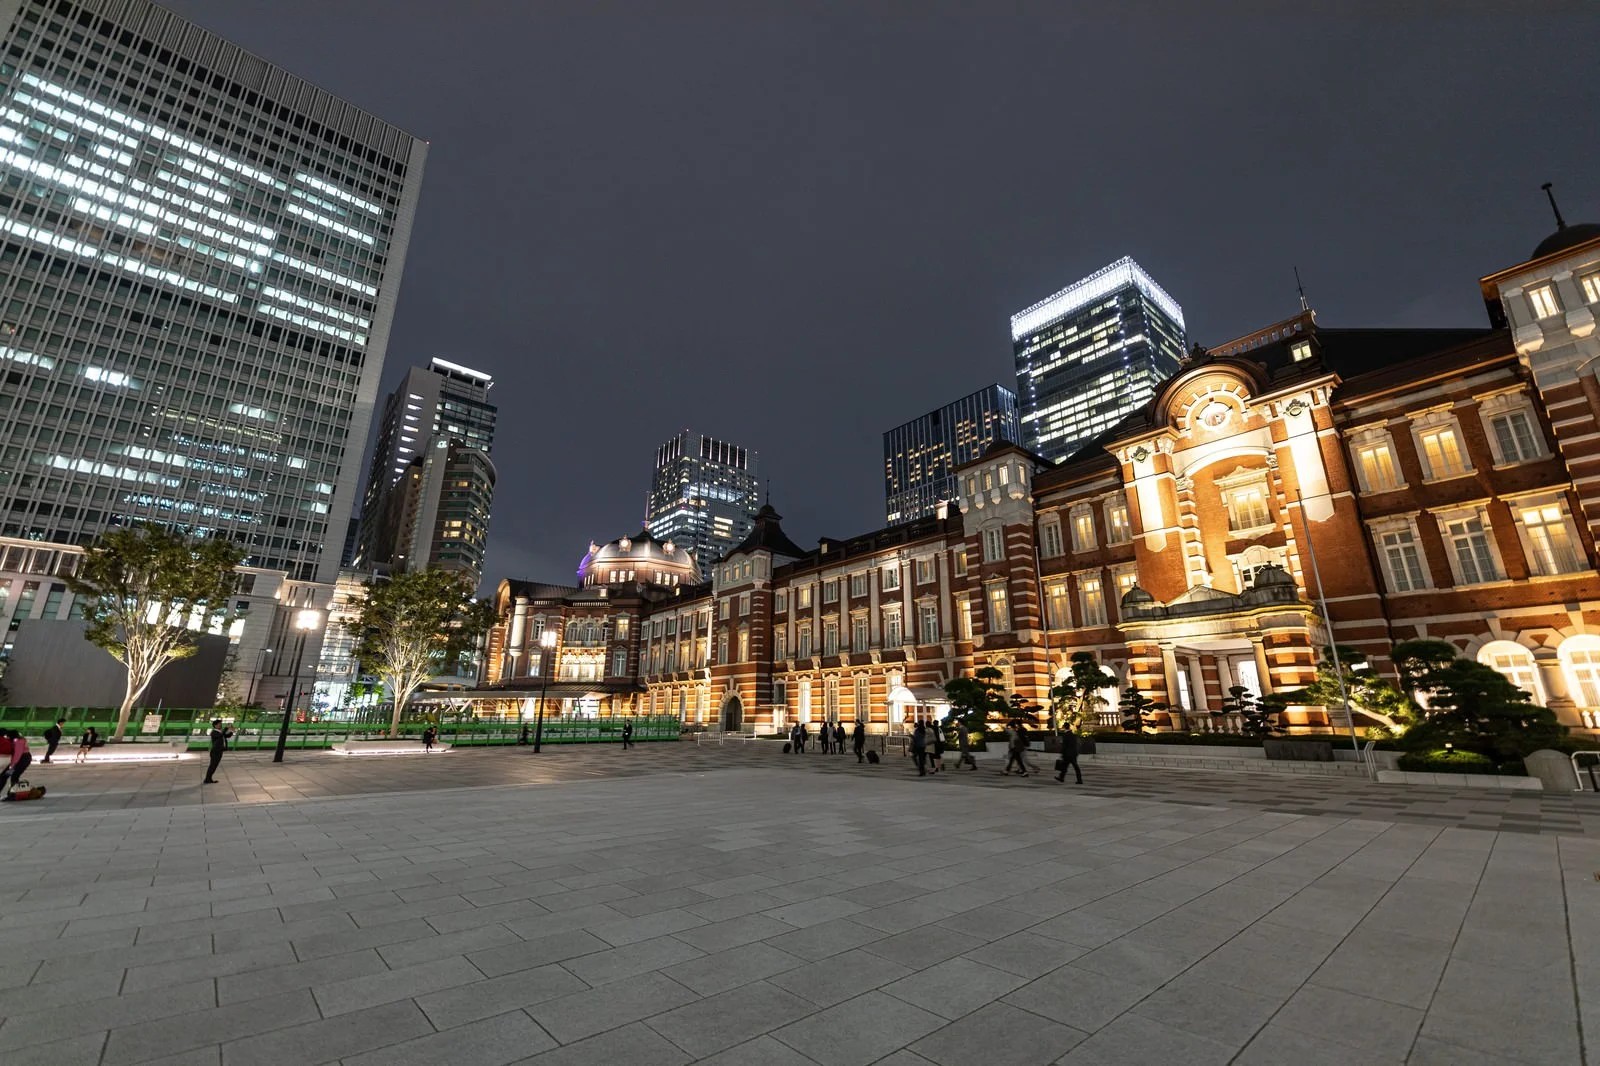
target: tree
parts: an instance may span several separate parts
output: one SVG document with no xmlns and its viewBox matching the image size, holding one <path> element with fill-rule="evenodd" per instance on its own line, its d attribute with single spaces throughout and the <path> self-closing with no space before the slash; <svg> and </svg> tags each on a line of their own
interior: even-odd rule
<svg viewBox="0 0 1600 1066">
<path fill-rule="evenodd" d="M 1051 688 L 1051 729 L 1077 731 L 1109 702 L 1101 693 L 1104 689 L 1115 688 L 1118 679 L 1111 671 L 1099 665 L 1092 653 L 1076 651 L 1071 657 L 1068 675 Z"/>
<path fill-rule="evenodd" d="M 1405 734 L 1408 748 L 1440 747 L 1447 742 L 1503 762 L 1517 760 L 1532 751 L 1558 744 L 1566 731 L 1551 710 L 1533 704 L 1531 695 L 1511 682 L 1493 668 L 1469 659 L 1454 658 L 1444 663 L 1429 649 L 1423 657 L 1409 657 L 1405 672 L 1419 698 L 1423 698 L 1427 707 L 1423 721 Z M 1395 648 L 1398 663 L 1402 645 Z"/>
<path fill-rule="evenodd" d="M 1425 680 L 1434 673 L 1447 667 L 1458 658 L 1458 649 L 1447 641 L 1434 639 L 1420 639 L 1400 642 L 1393 647 L 1390 655 L 1400 677 L 1402 689 L 1413 699 L 1417 699 L 1419 690 L 1423 689 Z"/>
<path fill-rule="evenodd" d="M 1212 714 L 1238 714 L 1241 719 L 1241 727 L 1244 735 L 1253 738 L 1264 739 L 1282 732 L 1277 709 L 1258 700 L 1254 693 L 1244 686 L 1235 685 L 1228 688 L 1228 695 L 1222 702 L 1221 709 Z"/>
<path fill-rule="evenodd" d="M 992 720 L 997 717 L 1002 718 L 1007 714 L 1009 706 L 1002 681 L 1004 676 L 1000 670 L 990 666 L 977 668 L 972 677 L 955 678 L 946 683 L 945 692 L 952 708 L 945 720 L 948 726 L 964 729 L 969 734 L 986 732 Z"/>
<path fill-rule="evenodd" d="M 1142 733 L 1153 727 L 1150 717 L 1153 713 L 1167 709 L 1167 704 L 1159 702 L 1152 701 L 1136 686 L 1130 685 L 1121 695 L 1120 706 L 1123 717 L 1122 730 L 1132 733 Z"/>
<path fill-rule="evenodd" d="M 402 714 L 416 690 L 428 679 L 449 668 L 497 620 L 492 602 L 473 600 L 476 582 L 472 575 L 436 569 L 405 572 L 365 583 L 366 596 L 358 619 L 348 627 L 358 640 L 356 653 L 364 671 L 378 676 L 389 688 L 395 701 L 389 735 L 397 738 Z"/>
<path fill-rule="evenodd" d="M 1370 668 L 1366 655 L 1351 647 L 1338 646 L 1337 651 L 1343 675 L 1345 693 L 1351 707 L 1378 723 L 1392 735 L 1401 735 L 1418 720 L 1419 712 L 1409 696 Z M 1263 699 L 1263 705 L 1279 712 L 1289 705 L 1322 706 L 1335 713 L 1341 709 L 1339 679 L 1333 665 L 1332 650 L 1325 648 L 1318 662 L 1316 679 L 1304 688 L 1273 693 Z M 1426 642 L 1451 647 L 1442 642 Z"/>
<path fill-rule="evenodd" d="M 172 662 L 195 655 L 198 635 L 214 617 L 225 611 L 227 598 L 238 585 L 234 569 L 245 555 L 243 548 L 224 538 L 192 539 L 179 530 L 147 524 L 115 529 L 103 534 L 87 551 L 76 575 L 66 580 L 74 594 L 87 600 L 85 637 L 123 663 L 127 670 L 126 688 L 112 739 L 123 739 L 131 711 L 158 673 Z"/>
</svg>

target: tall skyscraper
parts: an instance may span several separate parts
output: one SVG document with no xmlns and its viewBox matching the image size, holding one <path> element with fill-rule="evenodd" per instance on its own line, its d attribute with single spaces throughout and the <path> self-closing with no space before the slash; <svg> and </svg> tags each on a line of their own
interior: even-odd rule
<svg viewBox="0 0 1600 1066">
<path fill-rule="evenodd" d="M 1126 256 L 1011 318 L 1021 412 L 1022 445 L 1057 463 L 1149 401 L 1157 384 L 1175 372 L 1186 352 L 1183 310 L 1136 262 Z"/>
<path fill-rule="evenodd" d="M 492 375 L 435 357 L 428 367 L 413 367 L 385 403 L 366 484 L 358 549 L 354 561 L 358 568 L 390 566 L 400 569 L 422 569 L 434 565 L 480 572 L 495 482 L 495 470 L 490 460 L 498 412 L 487 396 L 493 384 Z"/>
<path fill-rule="evenodd" d="M 1019 428 L 1017 395 L 999 384 L 991 385 L 884 433 L 884 467 L 887 523 L 892 525 L 936 514 L 939 503 L 956 498 L 955 468 L 978 458 L 996 442 L 1018 443 Z"/>
<path fill-rule="evenodd" d="M 651 536 L 660 541 L 670 539 L 678 546 L 693 552 L 703 572 L 750 533 L 760 504 L 756 452 L 686 430 L 658 447 L 645 524 Z"/>
<path fill-rule="evenodd" d="M 422 175 L 426 144 L 146 0 L 0 0 L 0 377 L 0 534 L 82 543 L 111 525 L 147 519 L 225 534 L 248 547 L 247 564 L 332 583 L 355 494 Z"/>
</svg>

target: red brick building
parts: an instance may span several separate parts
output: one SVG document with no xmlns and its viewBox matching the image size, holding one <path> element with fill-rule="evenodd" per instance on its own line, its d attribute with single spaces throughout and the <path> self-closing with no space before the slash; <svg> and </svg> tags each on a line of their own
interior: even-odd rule
<svg viewBox="0 0 1600 1066">
<path fill-rule="evenodd" d="M 566 638 L 575 619 L 607 618 L 601 673 L 558 680 L 609 694 L 607 707 L 743 728 L 862 718 L 879 732 L 941 705 L 943 682 L 990 664 L 1022 695 L 1039 703 L 1074 651 L 1090 651 L 1120 679 L 1172 708 L 1167 725 L 1206 723 L 1234 684 L 1264 695 L 1305 685 L 1330 638 L 1361 649 L 1380 671 L 1397 640 L 1438 637 L 1502 671 L 1575 727 L 1600 725 L 1600 577 L 1593 566 L 1600 515 L 1600 400 L 1593 312 L 1600 299 L 1600 232 L 1571 226 L 1540 245 L 1531 261 L 1481 280 L 1491 324 L 1480 330 L 1324 329 L 1309 311 L 1190 357 L 1142 411 L 1058 466 L 1006 445 L 959 471 L 959 493 L 944 515 L 805 550 L 785 537 L 776 511 L 764 508 L 751 535 L 694 587 L 684 573 L 605 566 L 575 588 L 502 583 L 507 616 L 490 641 L 491 682 L 526 688 L 531 611 L 545 604 Z M 1293 708 L 1290 720 L 1311 729 L 1333 725 L 1322 707 Z M 516 630 L 517 598 L 525 600 L 523 629 Z"/>
</svg>

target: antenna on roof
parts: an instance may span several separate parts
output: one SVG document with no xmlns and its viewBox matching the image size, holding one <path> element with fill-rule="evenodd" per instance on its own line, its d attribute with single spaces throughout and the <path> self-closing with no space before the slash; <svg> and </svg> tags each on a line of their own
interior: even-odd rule
<svg viewBox="0 0 1600 1066">
<path fill-rule="evenodd" d="M 1567 228 L 1553 195 L 1553 183 L 1547 182 L 1540 186 L 1546 194 L 1555 217 L 1559 231 Z"/>
<path fill-rule="evenodd" d="M 1303 285 L 1296 265 L 1293 269 L 1300 303 L 1301 311 L 1305 312 L 1310 310 L 1309 305 Z"/>
<path fill-rule="evenodd" d="M 770 506 L 770 478 L 765 480 L 764 506 Z"/>
</svg>

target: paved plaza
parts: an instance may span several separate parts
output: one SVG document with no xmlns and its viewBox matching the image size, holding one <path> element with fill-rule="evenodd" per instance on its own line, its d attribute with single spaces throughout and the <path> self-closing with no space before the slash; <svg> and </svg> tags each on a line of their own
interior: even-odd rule
<svg viewBox="0 0 1600 1066">
<path fill-rule="evenodd" d="M 0 808 L 0 1061 L 8 1066 L 98 1064 L 610 1064 L 1241 1063 L 1584 1063 L 1583 1034 L 1600 1032 L 1600 810 L 1593 796 L 1479 794 L 1348 781 L 1089 767 L 1084 787 L 984 773 L 916 779 L 897 758 L 870 769 L 847 757 L 785 757 L 765 746 L 461 751 L 433 757 L 229 756 L 219 786 L 198 786 L 204 764 L 38 768 L 48 799 Z"/>
</svg>

